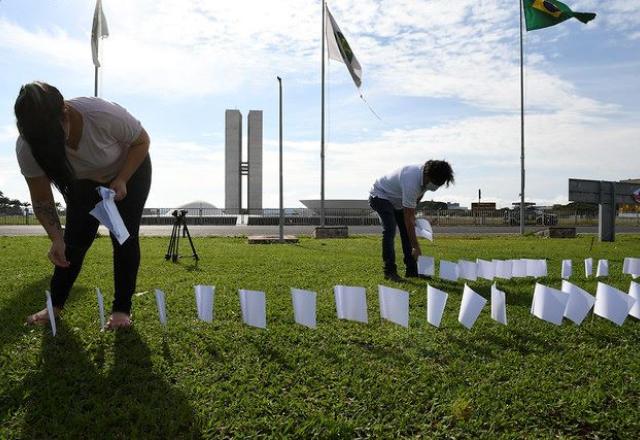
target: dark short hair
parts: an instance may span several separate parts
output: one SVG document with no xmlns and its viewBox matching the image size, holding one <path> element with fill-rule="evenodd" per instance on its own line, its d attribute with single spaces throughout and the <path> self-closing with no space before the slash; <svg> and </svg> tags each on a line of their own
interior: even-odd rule
<svg viewBox="0 0 640 440">
<path fill-rule="evenodd" d="M 425 163 L 424 169 L 424 173 L 428 176 L 429 181 L 439 186 L 446 184 L 447 188 L 451 184 L 455 183 L 454 174 L 451 165 L 447 161 L 437 160 L 430 160 Z"/>
</svg>

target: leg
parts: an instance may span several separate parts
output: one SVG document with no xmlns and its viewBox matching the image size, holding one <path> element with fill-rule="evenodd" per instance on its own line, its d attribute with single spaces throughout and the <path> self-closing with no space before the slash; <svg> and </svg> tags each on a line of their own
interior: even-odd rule
<svg viewBox="0 0 640 440">
<path fill-rule="evenodd" d="M 417 276 L 417 262 L 412 255 L 412 248 L 411 244 L 409 240 L 404 217 L 403 210 L 395 210 L 395 216 L 396 220 L 400 234 L 404 259 L 404 263 L 406 267 L 406 276 Z"/>
<path fill-rule="evenodd" d="M 131 236 L 120 246 L 115 237 L 111 236 L 114 253 L 114 281 L 115 289 L 112 313 L 120 312 L 129 316 L 131 308 L 131 299 L 135 291 L 140 260 L 139 229 L 142 213 L 149 191 L 151 180 L 151 163 L 148 156 L 128 182 L 127 187 L 127 196 L 116 204 L 125 225 Z"/>
<path fill-rule="evenodd" d="M 384 264 L 384 271 L 385 275 L 393 275 L 397 274 L 397 267 L 395 261 L 395 248 L 394 244 L 396 228 L 396 222 L 393 205 L 389 201 L 375 197 L 369 200 L 371 208 L 377 212 L 381 221 L 383 230 L 382 249 L 382 256 Z"/>
</svg>

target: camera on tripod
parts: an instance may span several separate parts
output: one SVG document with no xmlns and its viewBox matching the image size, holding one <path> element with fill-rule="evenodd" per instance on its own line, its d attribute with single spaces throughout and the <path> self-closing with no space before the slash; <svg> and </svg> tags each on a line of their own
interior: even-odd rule
<svg viewBox="0 0 640 440">
<path fill-rule="evenodd" d="M 183 209 L 181 210 L 174 210 L 171 215 L 175 218 L 168 249 L 164 259 L 169 260 L 175 263 L 180 258 L 179 253 L 179 240 L 181 235 L 188 238 L 192 252 L 192 257 L 197 261 L 200 259 L 197 253 L 187 226 L 186 217 L 188 210 Z"/>
</svg>

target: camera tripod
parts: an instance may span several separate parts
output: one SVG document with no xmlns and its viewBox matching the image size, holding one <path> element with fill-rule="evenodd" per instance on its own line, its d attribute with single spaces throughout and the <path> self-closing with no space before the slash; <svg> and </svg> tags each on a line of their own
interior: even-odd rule
<svg viewBox="0 0 640 440">
<path fill-rule="evenodd" d="M 192 252 L 192 257 L 198 262 L 199 257 L 194 246 L 193 242 L 186 223 L 186 218 L 187 210 L 174 210 L 172 214 L 175 218 L 167 252 L 165 256 L 165 260 L 170 260 L 175 263 L 180 258 L 179 253 L 179 240 L 181 235 L 188 238 Z"/>
</svg>

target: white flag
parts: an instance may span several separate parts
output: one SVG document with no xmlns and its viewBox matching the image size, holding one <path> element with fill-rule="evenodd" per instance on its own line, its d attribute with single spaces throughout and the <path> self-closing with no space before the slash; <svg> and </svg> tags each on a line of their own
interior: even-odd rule
<svg viewBox="0 0 640 440">
<path fill-rule="evenodd" d="M 362 69 L 359 63 L 351 49 L 346 39 L 326 5 L 325 6 L 325 36 L 327 43 L 328 54 L 329 58 L 344 63 L 347 67 L 355 84 L 358 88 L 361 86 L 362 74 Z"/>
<path fill-rule="evenodd" d="M 107 37 L 109 34 L 106 18 L 102 9 L 101 0 L 97 0 L 93 20 L 91 43 L 93 61 L 94 67 L 100 67 L 98 52 L 99 40 L 101 38 Z"/>
</svg>

